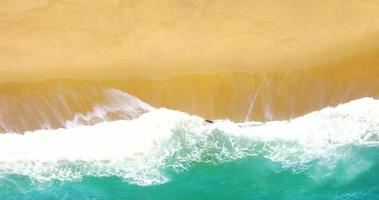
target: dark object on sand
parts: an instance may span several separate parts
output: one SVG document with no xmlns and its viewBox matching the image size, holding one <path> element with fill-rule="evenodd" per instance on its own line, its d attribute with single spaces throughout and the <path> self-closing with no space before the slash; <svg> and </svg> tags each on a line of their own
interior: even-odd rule
<svg viewBox="0 0 379 200">
<path fill-rule="evenodd" d="M 206 118 L 205 122 L 213 124 L 214 122 L 211 120 L 207 120 Z"/>
</svg>

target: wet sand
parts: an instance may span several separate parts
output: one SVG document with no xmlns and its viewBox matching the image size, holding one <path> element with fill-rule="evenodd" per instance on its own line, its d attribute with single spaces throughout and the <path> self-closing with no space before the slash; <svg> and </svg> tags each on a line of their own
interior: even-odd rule
<svg viewBox="0 0 379 200">
<path fill-rule="evenodd" d="M 28 0 L 23 2 L 7 0 L 0 2 L 0 82 L 1 120 L 17 124 L 15 130 L 39 129 L 44 120 L 36 120 L 33 112 L 52 113 L 50 105 L 56 105 L 54 109 L 60 109 L 53 94 L 56 89 L 81 91 L 83 102 L 67 104 L 75 107 L 70 112 L 62 111 L 64 119 L 72 117 L 75 112 L 86 113 L 102 98 L 100 94 L 85 92 L 90 88 L 117 88 L 136 96 L 156 107 L 165 107 L 184 111 L 211 119 L 226 118 L 238 121 L 288 119 L 315 110 L 365 96 L 379 97 L 379 4 L 375 1 L 351 0 L 336 0 L 299 2 L 294 0 L 285 1 L 180 1 L 176 0 L 146 1 L 54 0 Z M 29 105 L 35 99 L 48 97 L 47 103 L 38 104 L 38 109 L 31 113 L 18 105 Z M 52 114 L 46 114 L 53 127 L 61 127 L 61 122 Z M 67 97 L 69 102 L 76 98 Z"/>
</svg>

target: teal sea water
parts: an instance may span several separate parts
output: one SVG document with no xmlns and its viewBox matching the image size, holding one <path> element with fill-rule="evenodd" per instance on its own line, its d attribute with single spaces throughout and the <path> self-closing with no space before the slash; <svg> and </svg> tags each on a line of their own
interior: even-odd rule
<svg viewBox="0 0 379 200">
<path fill-rule="evenodd" d="M 153 109 L 136 119 L 105 122 L 90 126 L 82 126 L 70 121 L 65 129 L 30 131 L 23 135 L 7 134 L 0 135 L 0 199 L 162 199 L 339 199 L 379 199 L 379 101 L 371 98 L 363 98 L 331 108 L 326 108 L 288 121 L 254 122 L 237 123 L 227 120 L 218 120 L 212 124 L 204 122 L 202 118 L 185 113 L 166 109 Z"/>
<path fill-rule="evenodd" d="M 177 172 L 170 170 L 162 170 L 171 178 L 169 182 L 155 185 L 141 186 L 127 182 L 123 178 L 115 176 L 103 177 L 90 176 L 84 177 L 80 180 L 70 181 L 52 181 L 48 183 L 37 183 L 27 177 L 14 175 L 2 178 L 0 199 L 129 199 L 249 199 L 379 199 L 378 174 L 379 167 L 378 163 L 379 149 L 374 147 L 362 148 L 351 147 L 350 151 L 354 151 L 355 156 L 364 156 L 358 159 L 369 159 L 377 162 L 368 170 L 360 173 L 350 181 L 350 168 L 356 165 L 342 161 L 338 162 L 335 170 L 326 176 L 322 171 L 327 169 L 318 169 L 315 165 L 301 172 L 295 172 L 289 169 L 281 169 L 281 166 L 262 158 L 246 158 L 226 163 L 214 164 L 199 163 L 195 164 L 185 171 Z M 319 172 L 320 180 L 313 176 Z M 351 162 L 357 162 L 356 158 L 352 158 Z"/>
</svg>

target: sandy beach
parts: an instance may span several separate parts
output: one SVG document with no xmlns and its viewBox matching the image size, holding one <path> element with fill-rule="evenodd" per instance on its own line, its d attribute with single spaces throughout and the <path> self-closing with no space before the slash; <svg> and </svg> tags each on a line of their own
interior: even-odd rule
<svg viewBox="0 0 379 200">
<path fill-rule="evenodd" d="M 23 116 L 27 122 L 35 118 L 23 112 L 17 104 L 27 104 L 28 99 L 48 95 L 54 90 L 53 86 L 64 88 L 80 88 L 88 82 L 96 82 L 97 87 L 101 88 L 106 86 L 121 89 L 156 107 L 164 107 L 184 111 L 211 119 L 226 118 L 238 121 L 288 119 L 328 106 L 334 105 L 365 96 L 378 97 L 379 52 L 379 4 L 375 1 L 357 1 L 336 0 L 299 2 L 294 0 L 286 1 L 219 1 L 183 1 L 173 0 L 151 1 L 93 1 L 29 0 L 22 3 L 15 1 L 8 0 L 0 2 L 0 63 L 1 101 L 16 104 L 2 112 L 2 118 L 11 121 Z M 81 103 L 82 107 L 73 110 L 77 112 L 86 113 L 98 97 L 90 95 L 93 99 L 93 103 Z M 44 92 L 36 96 L 35 87 Z M 51 97 L 48 101 L 58 101 Z M 40 107 L 48 109 L 47 104 Z M 73 112 L 65 117 L 72 117 Z"/>
</svg>

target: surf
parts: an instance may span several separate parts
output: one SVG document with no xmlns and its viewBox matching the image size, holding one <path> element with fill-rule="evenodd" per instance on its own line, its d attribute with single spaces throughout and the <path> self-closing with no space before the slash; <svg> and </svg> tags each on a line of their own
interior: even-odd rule
<svg viewBox="0 0 379 200">
<path fill-rule="evenodd" d="M 379 100 L 371 98 L 363 98 L 351 102 L 313 112 L 300 117 L 289 120 L 280 121 L 235 123 L 229 120 L 217 120 L 212 124 L 206 123 L 203 118 L 178 111 L 161 108 L 149 107 L 150 111 L 143 114 L 136 119 L 128 120 L 105 121 L 94 125 L 73 125 L 72 121 L 67 121 L 67 127 L 53 130 L 45 130 L 27 131 L 23 135 L 8 133 L 0 135 L 0 173 L 2 177 L 15 174 L 28 177 L 38 182 L 61 181 L 75 181 L 89 176 L 100 177 L 118 176 L 130 184 L 143 185 L 152 185 L 170 182 L 170 177 L 165 174 L 165 170 L 185 171 L 197 163 L 207 163 L 220 164 L 248 158 L 259 157 L 280 165 L 279 170 L 288 169 L 298 173 L 316 166 L 327 168 L 326 175 L 334 171 L 338 162 L 351 156 L 349 151 L 344 151 L 348 147 L 372 147 L 377 148 L 379 144 Z M 360 166 L 352 172 L 346 172 L 347 179 L 352 179 L 370 168 L 376 161 L 363 159 Z"/>
</svg>

